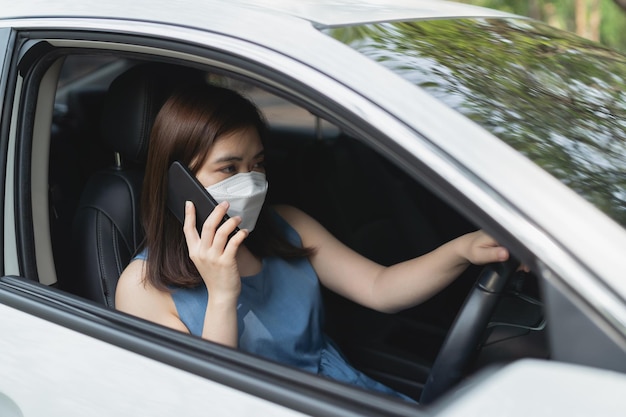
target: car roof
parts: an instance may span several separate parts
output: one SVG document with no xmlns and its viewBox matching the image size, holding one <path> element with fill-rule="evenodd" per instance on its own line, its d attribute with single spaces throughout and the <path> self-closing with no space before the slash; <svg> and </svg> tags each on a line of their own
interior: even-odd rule
<svg viewBox="0 0 626 417">
<path fill-rule="evenodd" d="M 511 16 L 505 13 L 485 8 L 442 0 L 271 0 L 262 2 L 251 0 L 135 0 L 131 2 L 124 0 L 109 0 L 105 2 L 96 0 L 61 0 L 53 2 L 46 0 L 22 0 L 5 3 L 0 8 L 0 19 L 57 17 L 116 18 L 125 17 L 131 19 L 174 23 L 170 7 L 175 6 L 179 17 L 189 13 L 196 16 L 203 13 L 210 15 L 217 12 L 254 11 L 277 16 L 292 17 L 325 26 L 336 26 L 379 21 L 465 17 L 484 17 Z"/>
</svg>

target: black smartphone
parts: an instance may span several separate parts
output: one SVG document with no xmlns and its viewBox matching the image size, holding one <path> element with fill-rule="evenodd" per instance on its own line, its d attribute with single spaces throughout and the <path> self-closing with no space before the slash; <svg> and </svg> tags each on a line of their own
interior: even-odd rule
<svg viewBox="0 0 626 417">
<path fill-rule="evenodd" d="M 185 213 L 185 201 L 192 201 L 196 210 L 196 226 L 200 235 L 202 227 L 206 219 L 213 210 L 218 204 L 206 189 L 189 170 L 186 166 L 178 161 L 174 161 L 170 167 L 168 173 L 168 185 L 167 206 L 181 223 L 184 223 Z M 220 226 L 230 217 L 226 214 L 220 223 Z M 231 237 L 240 230 L 237 227 L 229 237 Z"/>
</svg>

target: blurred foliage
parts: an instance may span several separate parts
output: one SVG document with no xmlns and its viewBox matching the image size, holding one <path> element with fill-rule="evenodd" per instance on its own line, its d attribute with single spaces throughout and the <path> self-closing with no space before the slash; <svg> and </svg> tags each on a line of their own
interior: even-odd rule
<svg viewBox="0 0 626 417">
<path fill-rule="evenodd" d="M 617 0 L 454 0 L 459 2 L 471 4 L 508 12 L 541 20 L 554 27 L 566 30 L 602 43 L 610 47 L 626 52 L 626 11 L 619 6 Z"/>
<path fill-rule="evenodd" d="M 519 151 L 626 227 L 626 79 L 626 57 L 602 45 L 534 21 L 523 19 L 457 19 L 390 23 L 328 29 L 329 34 L 417 85 L 476 122 Z"/>
</svg>

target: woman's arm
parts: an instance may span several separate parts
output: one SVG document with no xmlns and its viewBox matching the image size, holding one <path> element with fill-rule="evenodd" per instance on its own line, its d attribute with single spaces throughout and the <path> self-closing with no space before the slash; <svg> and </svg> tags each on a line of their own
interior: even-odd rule
<svg viewBox="0 0 626 417">
<path fill-rule="evenodd" d="M 241 289 L 241 280 L 236 257 L 239 247 L 249 233 L 245 230 L 241 230 L 229 239 L 230 235 L 242 220 L 236 215 L 220 226 L 220 222 L 226 214 L 228 207 L 228 203 L 224 202 L 218 205 L 204 222 L 201 235 L 198 234 L 195 223 L 195 208 L 191 202 L 187 202 L 185 209 L 185 220 L 183 228 L 190 258 L 198 270 L 206 286 L 209 295 L 207 308 L 205 314 L 202 337 L 208 340 L 228 346 L 237 347 L 238 343 L 237 314 L 237 302 Z"/>
<path fill-rule="evenodd" d="M 386 268 L 373 280 L 373 297 L 377 294 L 385 294 L 386 300 L 381 300 L 384 311 L 393 312 L 414 306 L 426 300 L 440 291 L 452 282 L 471 264 L 479 265 L 507 260 L 509 255 L 507 250 L 482 231 L 477 231 L 460 236 L 424 255 Z"/>
<path fill-rule="evenodd" d="M 360 304 L 379 311 L 388 312 L 396 312 L 413 306 L 426 300 L 447 286 L 467 268 L 471 263 L 480 264 L 503 261 L 509 257 L 508 251 L 483 232 L 479 231 L 467 234 L 457 238 L 422 256 L 388 267 L 380 265 L 360 255 L 343 244 L 312 218 L 299 210 L 288 206 L 278 206 L 277 210 L 299 233 L 305 246 L 313 247 L 317 250 L 311 258 L 311 262 L 324 286 Z"/>
<path fill-rule="evenodd" d="M 118 282 L 115 299 L 116 309 L 124 312 L 182 332 L 189 333 L 189 331 L 178 315 L 175 304 L 170 293 L 157 290 L 144 280 L 144 260 L 134 260 L 123 272 Z M 216 296 L 210 298 L 206 309 L 202 337 L 220 344 L 237 347 L 237 340 L 236 305 L 228 300 Z"/>
<path fill-rule="evenodd" d="M 235 258 L 239 246 L 247 235 L 247 231 L 240 231 L 228 241 L 228 236 L 240 222 L 240 218 L 233 218 L 226 224 L 216 230 L 222 217 L 226 214 L 227 204 L 221 204 L 208 218 L 203 226 L 202 239 L 198 234 L 195 225 L 195 213 L 193 205 L 186 207 L 186 218 L 184 228 L 190 256 L 200 273 L 210 294 L 205 314 L 202 338 L 231 347 L 237 347 L 237 327 L 236 304 L 240 289 L 240 278 Z M 175 304 L 169 292 L 157 290 L 145 280 L 145 260 L 134 260 L 122 273 L 116 289 L 116 309 L 180 331 L 190 333 L 178 316 Z"/>
</svg>

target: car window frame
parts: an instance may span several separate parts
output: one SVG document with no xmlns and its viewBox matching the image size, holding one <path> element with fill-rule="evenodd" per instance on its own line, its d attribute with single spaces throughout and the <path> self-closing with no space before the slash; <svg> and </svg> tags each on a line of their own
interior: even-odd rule
<svg viewBox="0 0 626 417">
<path fill-rule="evenodd" d="M 11 40 L 13 33 L 11 28 L 7 27 L 0 27 L 0 51 L 4 51 L 4 56 L 0 57 L 0 116 L 1 120 L 8 120 L 7 111 L 5 101 L 8 100 L 7 93 L 7 78 L 9 77 L 8 70 L 10 63 L 10 59 L 12 55 L 12 44 Z M 5 149 L 7 142 L 6 138 L 8 135 L 8 126 L 1 124 L 0 127 L 0 173 L 3 173 L 6 165 L 6 153 Z M 5 254 L 4 248 L 0 253 L 0 273 L 4 272 L 4 267 Z M 5 181 L 0 181 L 0 195 L 5 196 Z M 0 224 L 0 235 L 4 238 L 5 234 L 4 227 L 5 222 L 3 220 Z M 0 218 L 4 218 L 4 207 L 0 205 Z M 3 247 L 8 243 L 3 238 Z M 0 175 L 1 179 L 5 175 Z"/>
</svg>

